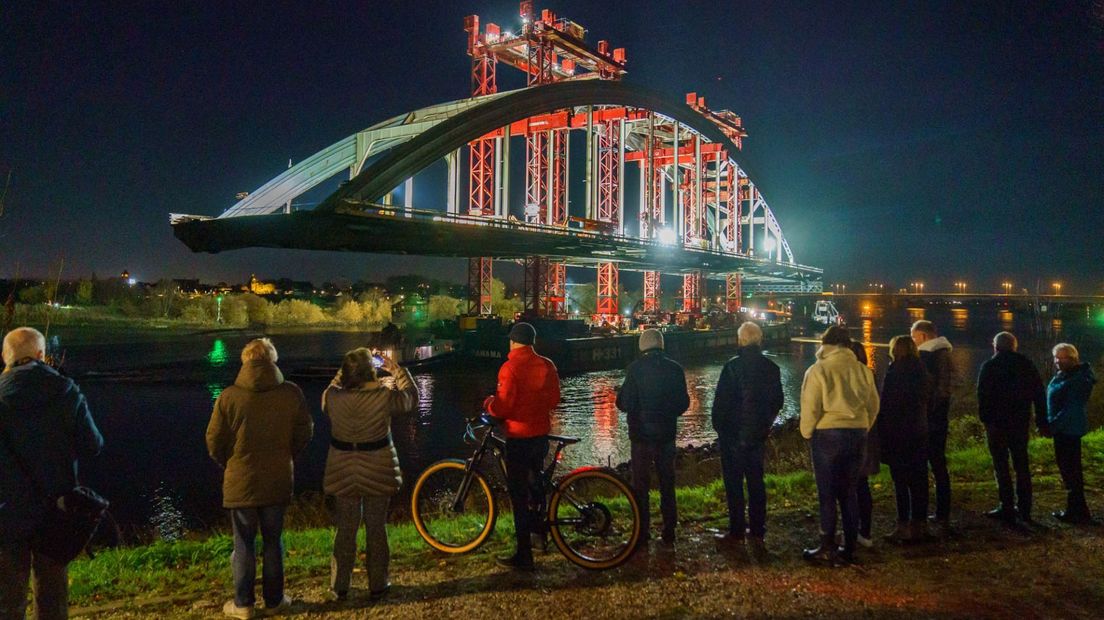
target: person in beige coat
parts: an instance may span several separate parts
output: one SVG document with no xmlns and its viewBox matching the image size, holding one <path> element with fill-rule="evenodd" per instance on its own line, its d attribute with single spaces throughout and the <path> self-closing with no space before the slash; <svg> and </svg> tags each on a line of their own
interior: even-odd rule
<svg viewBox="0 0 1104 620">
<path fill-rule="evenodd" d="M 879 407 L 879 398 L 873 375 L 868 368 L 859 362 L 850 347 L 850 337 L 847 328 L 833 324 L 821 338 L 822 346 L 816 351 L 816 362 L 806 371 L 801 393 L 800 430 L 803 437 L 811 440 L 811 452 L 820 508 L 820 547 L 804 550 L 803 557 L 809 561 L 836 566 L 852 562 L 857 539 L 859 514 L 856 487 L 864 456 L 867 433 L 874 423 Z M 838 503 L 845 537 L 843 547 L 837 550 L 835 540 Z"/>
<path fill-rule="evenodd" d="M 402 480 L 397 453 L 391 440 L 390 426 L 392 416 L 412 411 L 418 400 L 418 391 L 409 372 L 388 357 L 377 356 L 384 370 L 394 378 L 394 386 L 385 386 L 378 379 L 371 351 L 365 347 L 347 352 L 340 370 L 322 396 L 322 410 L 331 420 L 331 438 L 324 476 L 324 492 L 334 497 L 336 529 L 331 567 L 331 591 L 339 601 L 347 596 L 356 553 L 356 536 L 361 522 L 365 524 L 367 545 L 367 570 L 371 596 L 377 598 L 384 595 L 390 587 L 388 579 L 389 551 L 386 530 L 387 513 L 390 497 L 399 490 Z"/>
</svg>

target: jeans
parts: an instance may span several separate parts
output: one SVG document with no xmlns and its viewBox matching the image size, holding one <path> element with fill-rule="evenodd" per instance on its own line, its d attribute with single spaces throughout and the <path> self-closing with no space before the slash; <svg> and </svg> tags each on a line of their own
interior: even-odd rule
<svg viewBox="0 0 1104 620">
<path fill-rule="evenodd" d="M 532 544 L 530 535 L 540 523 L 540 516 L 535 509 L 543 505 L 544 499 L 539 482 L 539 477 L 543 468 L 548 449 L 548 441 L 545 436 L 530 438 L 507 439 L 504 457 L 506 468 L 507 485 L 513 510 L 516 538 L 516 552 L 518 560 L 524 563 L 532 563 Z"/>
<path fill-rule="evenodd" d="M 67 565 L 59 563 L 43 555 L 32 553 L 29 541 L 13 541 L 0 544 L 0 620 L 22 620 L 25 616 L 28 580 L 33 577 L 32 586 L 35 609 L 34 617 L 38 620 L 64 619 L 68 617 L 68 588 Z"/>
<path fill-rule="evenodd" d="M 1030 517 L 1032 506 L 1032 489 L 1028 455 L 1029 427 L 1025 424 L 1017 428 L 1010 428 L 990 424 L 986 426 L 988 447 L 992 457 L 995 477 L 997 483 L 1001 506 L 1007 514 L 1011 514 L 1014 508 L 1018 509 L 1020 517 L 1027 521 Z M 1009 455 L 1016 475 L 1015 497 L 1014 501 L 1011 475 L 1009 469 Z"/>
<path fill-rule="evenodd" d="M 871 538 L 872 524 L 873 500 L 868 477 L 860 475 L 857 480 L 856 487 L 858 518 L 858 532 L 867 539 Z"/>
<path fill-rule="evenodd" d="M 928 419 L 929 424 L 927 452 L 928 460 L 935 483 L 936 500 L 935 515 L 937 519 L 945 521 L 950 518 L 951 486 L 946 457 L 946 447 L 948 432 L 948 419 L 950 404 L 950 400 L 941 400 L 934 404 Z"/>
<path fill-rule="evenodd" d="M 747 528 L 752 536 L 762 538 L 765 534 L 765 524 L 767 508 L 767 500 L 764 479 L 764 444 L 760 442 L 751 444 L 740 443 L 737 439 L 720 436 L 719 441 L 722 468 L 729 518 L 729 529 L 732 534 L 743 537 L 745 530 L 745 504 L 743 492 L 744 480 L 747 485 L 747 520 L 750 526 Z"/>
<path fill-rule="evenodd" d="M 860 469 L 864 459 L 865 429 L 816 429 L 812 438 L 812 459 L 818 493 L 821 535 L 834 538 L 837 524 L 837 504 L 840 512 L 846 544 L 853 545 L 858 533 L 858 507 L 856 487 Z"/>
<path fill-rule="evenodd" d="M 281 537 L 286 506 L 266 506 L 268 507 L 235 509 L 230 510 L 233 530 L 234 550 L 231 557 L 235 590 L 235 604 L 242 607 L 252 607 L 255 602 L 254 588 L 256 576 L 255 540 L 259 528 L 263 542 L 263 598 L 266 606 L 274 607 L 282 601 L 284 593 L 283 549 Z"/>
<path fill-rule="evenodd" d="M 675 494 L 675 468 L 674 464 L 676 451 L 674 440 L 657 442 L 639 440 L 631 442 L 631 470 L 634 495 L 640 509 L 642 536 L 648 536 L 650 528 L 650 506 L 649 497 L 651 486 L 651 472 L 654 466 L 659 481 L 660 505 L 663 522 L 663 537 L 668 538 L 674 537 L 677 518 L 677 508 Z"/>
<path fill-rule="evenodd" d="M 349 589 L 351 575 L 356 559 L 356 541 L 358 529 L 363 521 L 366 533 L 366 565 L 369 587 L 372 592 L 383 591 L 388 585 L 389 551 L 386 528 L 386 523 L 390 497 L 385 496 L 335 497 L 334 516 L 335 528 L 334 547 L 331 562 L 331 590 L 338 593 L 346 593 Z"/>
<path fill-rule="evenodd" d="M 1071 515 L 1083 516 L 1088 517 L 1090 512 L 1085 499 L 1082 463 L 1082 453 L 1081 438 L 1077 436 L 1055 433 L 1053 437 L 1054 443 L 1055 458 L 1065 487 L 1067 491 L 1067 505 L 1066 512 Z"/>
<path fill-rule="evenodd" d="M 897 521 L 903 523 L 921 521 L 926 520 L 929 500 L 929 492 L 926 460 L 921 457 L 912 462 L 891 463 L 889 468 L 894 485 L 897 514 Z"/>
</svg>

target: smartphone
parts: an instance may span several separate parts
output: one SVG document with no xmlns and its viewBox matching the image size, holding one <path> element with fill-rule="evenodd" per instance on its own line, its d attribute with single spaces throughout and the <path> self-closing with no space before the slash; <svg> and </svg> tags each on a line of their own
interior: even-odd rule
<svg viewBox="0 0 1104 620">
<path fill-rule="evenodd" d="M 371 358 L 371 362 L 372 366 L 376 368 L 380 368 L 383 366 L 384 362 L 383 358 L 377 354 L 373 354 Z"/>
</svg>

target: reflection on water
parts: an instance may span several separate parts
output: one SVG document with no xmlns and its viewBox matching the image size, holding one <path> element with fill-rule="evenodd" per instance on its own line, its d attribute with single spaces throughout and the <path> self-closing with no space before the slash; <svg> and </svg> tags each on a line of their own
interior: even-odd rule
<svg viewBox="0 0 1104 620">
<path fill-rule="evenodd" d="M 1056 318 L 1051 320 L 1051 328 L 1052 332 L 1055 337 L 1061 337 L 1062 333 L 1063 323 L 1062 319 Z"/>
<path fill-rule="evenodd" d="M 220 338 L 216 338 L 212 344 L 211 349 L 207 355 L 207 359 L 211 367 L 216 368 L 222 367 L 226 365 L 229 359 L 229 355 L 224 341 Z"/>
<path fill-rule="evenodd" d="M 876 363 L 875 348 L 873 338 L 873 321 L 870 319 L 864 319 L 861 324 L 862 340 L 864 344 L 864 349 L 867 356 L 867 365 L 877 373 L 878 368 Z"/>
<path fill-rule="evenodd" d="M 969 310 L 966 308 L 952 308 L 951 311 L 952 327 L 957 330 L 966 330 L 969 318 Z"/>
<path fill-rule="evenodd" d="M 910 322 L 914 322 L 918 320 L 923 320 L 926 316 L 926 308 L 920 307 L 908 307 L 907 310 L 909 317 Z"/>
<path fill-rule="evenodd" d="M 1000 310 L 998 313 L 1001 329 L 1007 331 L 1012 330 L 1014 327 L 1015 314 L 1010 310 Z"/>
</svg>

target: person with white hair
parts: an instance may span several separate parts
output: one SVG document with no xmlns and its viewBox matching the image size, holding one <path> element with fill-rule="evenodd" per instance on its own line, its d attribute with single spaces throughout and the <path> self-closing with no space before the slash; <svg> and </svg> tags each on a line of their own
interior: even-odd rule
<svg viewBox="0 0 1104 620">
<path fill-rule="evenodd" d="M 67 565 L 34 551 L 31 545 L 45 519 L 48 504 L 78 485 L 78 459 L 97 455 L 103 447 L 103 438 L 92 417 L 86 399 L 74 382 L 44 363 L 45 339 L 41 333 L 31 327 L 20 327 L 9 332 L 3 341 L 2 352 L 4 371 L 0 378 L 0 618 L 24 618 L 29 578 L 33 579 L 34 600 L 38 619 L 66 618 L 68 613 L 68 586 Z"/>
<path fill-rule="evenodd" d="M 284 514 L 292 499 L 295 456 L 305 448 L 313 435 L 313 422 L 300 387 L 285 380 L 276 364 L 278 353 L 269 338 L 262 338 L 246 343 L 241 355 L 242 367 L 234 383 L 221 392 L 215 403 L 206 434 L 206 443 L 210 456 L 224 469 L 223 504 L 230 512 L 235 550 L 231 557 L 235 596 L 224 605 L 223 612 L 230 617 L 247 619 L 254 617 L 256 560 L 254 543 L 259 528 L 263 541 L 263 599 L 268 612 L 286 609 L 292 602 L 284 593 L 282 532 Z"/>
<path fill-rule="evenodd" d="M 1091 513 L 1085 499 L 1081 451 L 1081 439 L 1087 432 L 1086 408 L 1096 380 L 1090 364 L 1081 362 L 1077 348 L 1073 344 L 1059 343 L 1052 350 L 1055 365 L 1058 372 L 1051 380 L 1047 388 L 1047 420 L 1049 433 L 1053 435 L 1055 457 L 1067 494 L 1067 505 L 1065 510 L 1053 512 L 1052 516 L 1063 522 L 1079 524 L 1091 522 Z"/>
<path fill-rule="evenodd" d="M 755 322 L 745 321 L 737 330 L 739 348 L 736 355 L 724 365 L 716 388 L 712 409 L 712 424 L 717 433 L 729 516 L 729 530 L 716 536 L 723 542 L 742 542 L 748 533 L 753 544 L 761 546 L 766 530 L 767 499 L 764 478 L 764 457 L 766 440 L 784 403 L 779 367 L 762 354 L 762 329 Z M 747 518 L 745 522 L 745 505 L 743 489 L 745 481 L 747 485 Z"/>
<path fill-rule="evenodd" d="M 669 547 L 675 543 L 677 514 L 675 491 L 675 442 L 678 418 L 688 409 L 690 402 L 683 368 L 665 353 L 663 333 L 656 329 L 646 329 L 640 335 L 638 345 L 641 356 L 627 367 L 625 380 L 618 393 L 616 406 L 626 414 L 631 450 L 631 469 L 634 494 L 641 513 L 641 544 L 650 540 L 650 519 L 649 500 L 651 473 L 654 466 L 659 482 L 661 512 L 663 520 L 662 542 Z"/>
<path fill-rule="evenodd" d="M 1032 362 L 1025 356 L 1017 352 L 1017 339 L 1010 332 L 1000 332 L 993 338 L 994 355 L 982 364 L 977 381 L 977 391 L 979 418 L 985 426 L 988 447 L 993 461 L 994 473 L 1001 505 L 986 514 L 1011 525 L 1018 517 L 1026 522 L 1031 522 L 1032 488 L 1028 451 L 1028 445 L 1032 406 L 1034 406 L 1036 424 L 1042 433 L 1046 428 L 1046 398 L 1041 377 Z M 1016 474 L 1015 497 L 1008 463 L 1010 457 Z"/>
</svg>

